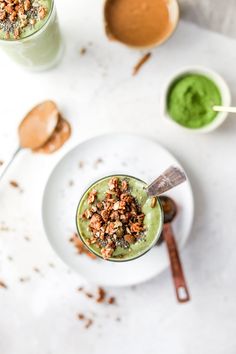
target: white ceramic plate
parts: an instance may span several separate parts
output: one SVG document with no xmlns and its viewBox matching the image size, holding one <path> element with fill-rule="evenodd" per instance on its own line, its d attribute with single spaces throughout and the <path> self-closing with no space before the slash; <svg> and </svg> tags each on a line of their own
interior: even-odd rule
<svg viewBox="0 0 236 354">
<path fill-rule="evenodd" d="M 129 134 L 111 134 L 93 138 L 80 144 L 65 155 L 52 171 L 44 191 L 42 210 L 43 223 L 49 242 L 60 258 L 88 281 L 105 286 L 127 286 L 143 282 L 157 275 L 167 267 L 169 263 L 165 245 L 156 246 L 144 256 L 136 260 L 128 262 L 116 263 L 100 260 L 92 260 L 84 255 L 78 255 L 73 245 L 69 240 L 72 234 L 76 231 L 75 219 L 76 207 L 84 190 L 97 179 L 110 174 L 124 174 L 133 175 L 147 182 L 151 181 L 172 164 L 179 165 L 175 158 L 161 146 L 155 142 L 146 138 Z M 179 208 L 178 216 L 173 223 L 174 230 L 179 247 L 182 248 L 186 242 L 191 229 L 193 218 L 193 196 L 189 181 L 172 190 L 168 195 L 174 198 Z"/>
</svg>

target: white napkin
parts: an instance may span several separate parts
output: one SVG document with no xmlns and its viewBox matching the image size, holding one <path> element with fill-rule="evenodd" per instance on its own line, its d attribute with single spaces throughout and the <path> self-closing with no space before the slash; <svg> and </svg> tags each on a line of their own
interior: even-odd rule
<svg viewBox="0 0 236 354">
<path fill-rule="evenodd" d="M 225 1 L 219 0 L 178 0 L 181 8 L 181 17 L 186 20 L 193 22 L 201 26 L 221 33 L 232 37 L 236 38 L 236 23 L 235 19 L 236 9 L 236 0 L 229 0 Z"/>
</svg>

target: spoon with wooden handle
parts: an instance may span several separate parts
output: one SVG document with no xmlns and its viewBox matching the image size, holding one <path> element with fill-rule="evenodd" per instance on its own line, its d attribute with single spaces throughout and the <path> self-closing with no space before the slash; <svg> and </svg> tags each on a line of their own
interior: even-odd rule
<svg viewBox="0 0 236 354">
<path fill-rule="evenodd" d="M 174 218 L 177 212 L 177 208 L 173 200 L 167 197 L 161 196 L 160 195 L 182 183 L 186 180 L 186 175 L 179 167 L 171 166 L 164 172 L 153 182 L 147 187 L 147 194 L 150 196 L 160 196 L 160 198 L 164 212 L 164 220 L 163 235 L 166 242 L 169 254 L 171 266 L 172 274 L 175 286 L 176 291 L 176 295 L 179 302 L 186 302 L 190 300 L 190 298 L 188 290 L 184 276 L 177 246 L 171 225 L 171 222 Z"/>
<path fill-rule="evenodd" d="M 183 270 L 176 241 L 174 235 L 171 223 L 175 217 L 177 213 L 177 208 L 175 202 L 170 198 L 166 196 L 159 196 L 164 213 L 164 219 L 163 236 L 166 243 L 169 255 L 172 275 L 175 287 L 176 294 L 178 302 L 182 303 L 190 301 L 190 297 Z"/>
</svg>

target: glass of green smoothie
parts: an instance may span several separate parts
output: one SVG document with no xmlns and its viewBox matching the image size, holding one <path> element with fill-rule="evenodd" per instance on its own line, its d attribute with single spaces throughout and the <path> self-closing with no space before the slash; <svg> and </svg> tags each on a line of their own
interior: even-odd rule
<svg viewBox="0 0 236 354">
<path fill-rule="evenodd" d="M 89 250 L 97 256 L 110 261 L 121 262 L 133 260 L 143 255 L 151 249 L 157 242 L 161 234 L 163 226 L 163 213 L 160 201 L 155 197 L 149 197 L 146 190 L 148 185 L 138 178 L 126 175 L 113 175 L 102 178 L 91 185 L 85 192 L 79 202 L 76 213 L 76 223 L 79 237 Z"/>
<path fill-rule="evenodd" d="M 16 62 L 29 70 L 38 71 L 46 70 L 56 65 L 61 57 L 63 49 L 54 0 L 16 0 L 12 1 L 6 0 L 0 0 L 0 47 Z"/>
</svg>

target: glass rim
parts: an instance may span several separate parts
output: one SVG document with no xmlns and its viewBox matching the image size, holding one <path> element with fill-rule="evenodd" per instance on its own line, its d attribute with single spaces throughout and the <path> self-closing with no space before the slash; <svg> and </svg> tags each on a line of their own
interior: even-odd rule
<svg viewBox="0 0 236 354">
<path fill-rule="evenodd" d="M 159 239 L 161 235 L 163 229 L 164 221 L 164 214 L 161 202 L 159 197 L 156 197 L 160 208 L 161 213 L 160 217 L 161 223 L 160 221 L 160 226 L 153 241 L 146 250 L 142 252 L 131 258 L 127 259 L 122 259 L 112 258 L 104 259 L 101 254 L 98 253 L 91 248 L 89 246 L 81 235 L 77 220 L 78 212 L 81 203 L 84 197 L 91 187 L 95 185 L 97 183 L 105 179 L 115 177 L 127 177 L 132 178 L 145 184 L 145 185 L 149 185 L 141 179 L 140 178 L 125 174 L 112 174 L 98 179 L 87 187 L 85 191 L 82 195 L 77 206 L 76 211 L 75 222 L 76 220 L 76 227 L 78 235 L 78 237 L 82 242 L 88 250 L 88 251 L 92 253 L 97 257 L 105 261 L 113 262 L 118 263 L 127 262 L 135 260 L 141 257 L 151 250 L 155 245 Z"/>
<path fill-rule="evenodd" d="M 48 17 L 46 21 L 43 25 L 42 27 L 41 27 L 36 31 L 32 33 L 25 37 L 18 39 L 9 39 L 11 40 L 1 39 L 0 37 L 0 43 L 6 43 L 10 45 L 13 44 L 11 45 L 18 43 L 22 43 L 28 39 L 34 36 L 35 35 L 39 35 L 45 28 L 49 23 L 50 20 L 53 12 L 55 8 L 55 1 L 53 0 L 51 0 L 51 6 L 50 11 L 48 15 Z"/>
</svg>

